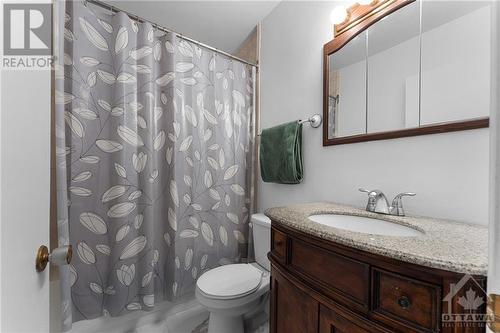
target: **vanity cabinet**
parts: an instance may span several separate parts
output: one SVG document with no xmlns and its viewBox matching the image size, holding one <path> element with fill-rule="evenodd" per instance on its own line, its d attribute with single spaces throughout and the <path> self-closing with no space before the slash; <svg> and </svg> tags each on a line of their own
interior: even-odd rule
<svg viewBox="0 0 500 333">
<path fill-rule="evenodd" d="M 486 278 L 482 276 L 472 276 L 413 264 L 356 249 L 317 237 L 282 225 L 272 221 L 271 250 L 268 256 L 271 261 L 271 333 L 314 333 L 386 333 L 390 332 L 419 333 L 441 332 L 450 333 L 474 333 L 485 332 L 485 326 L 480 323 L 474 323 L 466 327 L 460 322 L 449 321 L 452 315 L 468 314 L 469 315 L 485 313 L 485 304 L 473 303 L 475 298 L 481 297 L 480 291 L 486 289 Z M 470 295 L 470 290 L 474 290 L 474 297 Z"/>
<path fill-rule="evenodd" d="M 319 303 L 305 291 L 300 288 L 294 283 L 285 278 L 281 277 L 276 270 L 272 274 L 272 306 L 271 315 L 274 319 L 275 327 L 275 332 L 300 333 L 313 333 L 318 332 L 317 322 L 317 316 Z"/>
<path fill-rule="evenodd" d="M 375 332 L 377 333 L 390 332 L 390 331 L 375 327 L 372 323 L 362 318 L 357 318 L 347 315 L 339 309 L 336 310 L 321 304 L 319 311 L 319 333 L 368 333 Z"/>
</svg>

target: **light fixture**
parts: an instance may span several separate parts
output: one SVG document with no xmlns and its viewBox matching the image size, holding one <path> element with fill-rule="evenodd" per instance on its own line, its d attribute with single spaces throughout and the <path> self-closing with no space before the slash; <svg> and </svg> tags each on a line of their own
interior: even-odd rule
<svg viewBox="0 0 500 333">
<path fill-rule="evenodd" d="M 345 19 L 347 15 L 347 11 L 345 6 L 340 5 L 340 6 L 335 7 L 330 14 L 330 21 L 334 24 L 338 24 L 342 23 Z"/>
</svg>

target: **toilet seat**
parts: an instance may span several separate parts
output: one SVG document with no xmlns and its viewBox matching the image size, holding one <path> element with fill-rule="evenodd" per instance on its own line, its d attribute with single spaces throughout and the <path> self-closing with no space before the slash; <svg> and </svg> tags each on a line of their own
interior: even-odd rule
<svg viewBox="0 0 500 333">
<path fill-rule="evenodd" d="M 243 297 L 253 293 L 260 287 L 262 280 L 263 272 L 250 264 L 232 264 L 219 267 L 206 272 L 197 280 L 197 286 L 199 291 L 203 293 L 205 297 L 213 299 L 233 299 Z"/>
</svg>

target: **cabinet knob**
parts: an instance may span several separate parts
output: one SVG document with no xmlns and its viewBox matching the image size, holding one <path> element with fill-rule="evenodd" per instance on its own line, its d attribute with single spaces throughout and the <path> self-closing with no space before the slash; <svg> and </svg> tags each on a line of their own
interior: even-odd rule
<svg viewBox="0 0 500 333">
<path fill-rule="evenodd" d="M 411 305 L 411 303 L 410 299 L 406 296 L 400 296 L 398 299 L 398 305 L 403 309 L 409 309 Z"/>
</svg>

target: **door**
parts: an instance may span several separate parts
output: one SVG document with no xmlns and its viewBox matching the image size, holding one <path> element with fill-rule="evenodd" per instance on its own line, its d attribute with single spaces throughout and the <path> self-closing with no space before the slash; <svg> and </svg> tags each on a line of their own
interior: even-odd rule
<svg viewBox="0 0 500 333">
<path fill-rule="evenodd" d="M 493 40 L 492 51 L 492 76 L 491 85 L 492 85 L 490 125 L 490 213 L 489 236 L 489 265 L 487 285 L 489 297 L 488 312 L 494 315 L 494 320 L 489 325 L 489 332 L 500 333 L 500 109 L 500 95 L 499 91 L 500 87 L 500 46 L 498 40 Z M 500 27 L 500 4 L 494 1 L 493 8 L 495 12 L 492 28 L 492 31 L 499 31 Z"/>
<path fill-rule="evenodd" d="M 49 276 L 48 269 L 38 274 L 35 269 L 35 257 L 39 244 L 49 244 L 50 173 L 50 71 L 5 71 L 1 73 L 2 100 L 1 105 L 1 181 L 1 293 L 1 332 L 21 331 L 26 332 L 49 331 Z"/>
<path fill-rule="evenodd" d="M 0 246 L 0 332 L 49 332 L 49 311 L 50 307 L 49 290 L 49 269 L 37 274 L 35 268 L 35 257 L 39 245 L 49 245 L 50 173 L 51 70 L 49 66 L 42 69 L 32 69 L 16 67 L 11 63 L 8 69 L 2 61 L 0 72 L 1 105 L 0 114 Z M 0 16 L 3 22 L 4 1 L 0 5 Z M 2 40 L 1 43 L 2 51 L 0 55 L 5 59 Z M 8 1 L 18 5 L 20 1 Z"/>
</svg>

